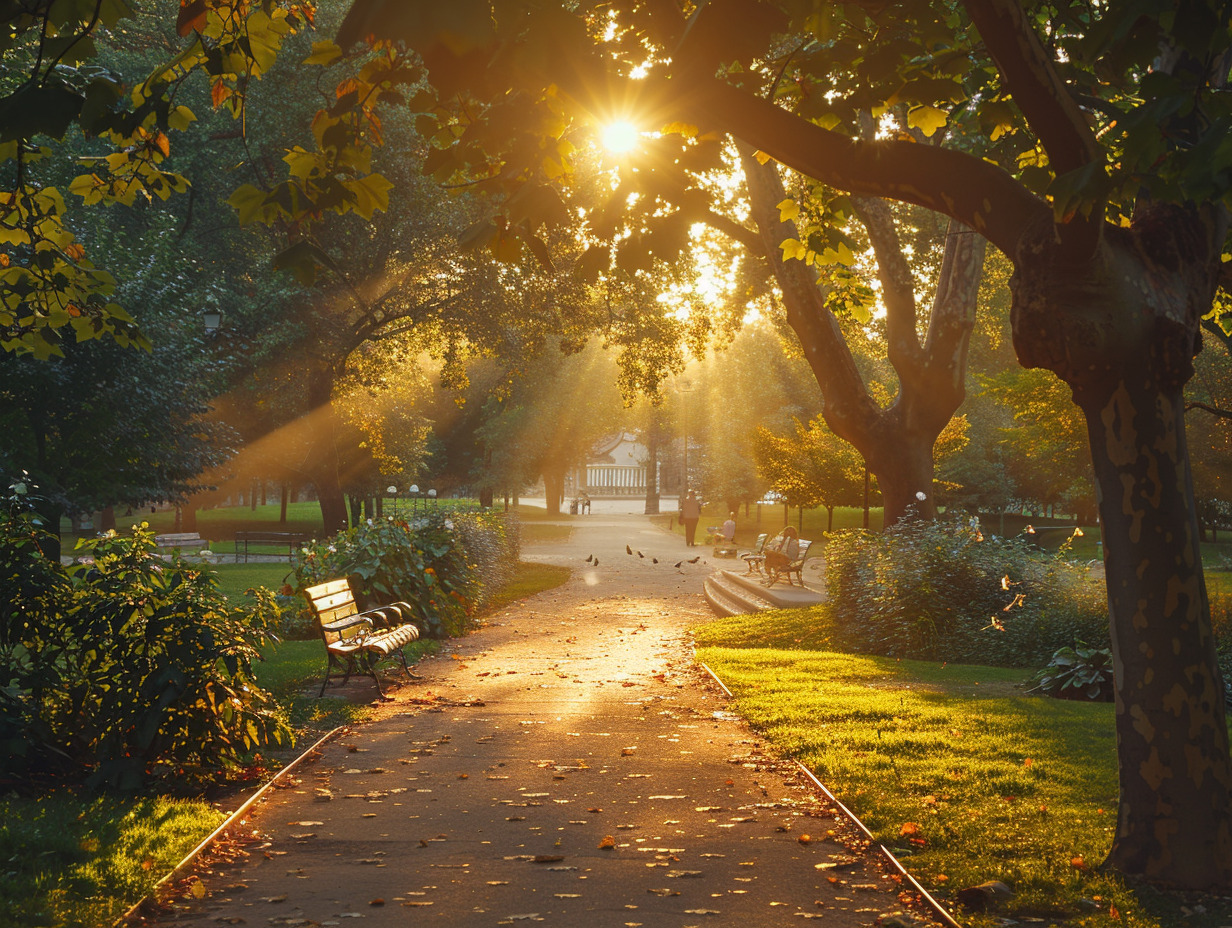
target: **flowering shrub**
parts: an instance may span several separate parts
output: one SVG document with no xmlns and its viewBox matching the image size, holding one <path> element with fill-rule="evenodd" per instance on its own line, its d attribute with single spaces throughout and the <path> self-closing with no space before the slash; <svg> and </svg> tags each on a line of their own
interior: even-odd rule
<svg viewBox="0 0 1232 928">
<path fill-rule="evenodd" d="M 259 596 L 253 608 L 233 608 L 218 590 L 213 575 L 176 559 L 166 563 L 154 553 L 154 538 L 144 525 L 125 536 L 111 536 L 79 545 L 88 562 L 66 568 L 41 554 L 47 536 L 28 513 L 15 506 L 0 514 L 0 775 L 28 781 L 34 774 L 84 778 L 88 785 L 134 791 L 157 779 L 178 784 L 216 776 L 222 770 L 239 767 L 252 749 L 290 742 L 290 733 L 273 703 L 255 684 L 251 666 L 277 613 L 271 595 Z"/>
<path fill-rule="evenodd" d="M 1109 636 L 1105 594 L 1102 583 L 1089 577 L 1085 568 L 1067 562 L 1062 555 L 1046 554 L 1023 540 L 988 538 L 961 520 L 902 522 L 879 534 L 854 531 L 831 534 L 827 546 L 827 587 L 836 627 L 848 647 L 861 652 L 922 659 L 1027 667 L 1045 664 L 1057 650 L 1083 640 L 1107 647 Z"/>
<path fill-rule="evenodd" d="M 303 589 L 332 579 L 349 578 L 362 607 L 404 600 L 416 610 L 415 620 L 424 636 L 438 638 L 465 633 L 469 619 L 481 605 L 487 593 L 507 580 L 518 558 L 517 534 L 502 515 L 490 512 L 472 513 L 435 510 L 412 523 L 392 518 L 372 520 L 304 548 L 294 567 L 294 582 L 285 587 L 279 603 L 284 607 L 283 632 L 288 637 L 314 637 L 318 632 L 301 596 Z"/>
</svg>

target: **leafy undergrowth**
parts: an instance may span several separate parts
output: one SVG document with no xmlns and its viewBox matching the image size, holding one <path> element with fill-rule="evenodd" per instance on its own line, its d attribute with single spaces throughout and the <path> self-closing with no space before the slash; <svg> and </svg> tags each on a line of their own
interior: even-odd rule
<svg viewBox="0 0 1232 928">
<path fill-rule="evenodd" d="M 122 799 L 106 797 L 88 800 L 65 790 L 35 798 L 8 797 L 0 800 L 0 864 L 5 872 L 0 880 L 0 921 L 7 925 L 64 928 L 95 928 L 113 923 L 131 903 L 140 898 L 222 820 L 223 814 L 208 802 L 197 800 L 171 800 L 162 798 Z"/>
<path fill-rule="evenodd" d="M 940 900 L 951 898 L 957 890 L 997 879 L 1011 886 L 1017 895 L 991 915 L 963 915 L 966 925 L 994 925 L 993 916 L 1041 918 L 1076 926 L 1215 926 L 1228 924 L 1232 904 L 1212 898 L 1186 899 L 1129 886 L 1121 879 L 1095 871 L 1110 847 L 1115 821 L 1117 782 L 1112 706 L 1054 700 L 1024 695 L 1029 672 L 987 667 L 937 664 L 825 651 L 824 610 L 793 610 L 715 621 L 695 628 L 699 659 L 713 668 L 735 694 L 737 710 L 782 751 L 806 764 Z"/>
<path fill-rule="evenodd" d="M 224 815 L 209 801 L 164 798 L 121 799 L 107 796 L 92 798 L 65 789 L 39 796 L 0 798 L 0 926 L 19 928 L 92 928 L 109 924 L 144 895 L 202 839 L 220 823 Z M 289 714 L 297 744 L 288 759 L 310 745 L 316 736 L 335 727 L 364 720 L 370 707 L 335 698 L 315 698 L 326 665 L 321 641 L 283 641 L 266 649 L 265 659 L 254 664 L 259 685 L 273 693 Z M 564 583 L 570 575 L 567 568 L 521 563 L 512 581 L 494 596 L 488 612 Z M 239 596 L 245 587 L 281 579 L 261 579 L 260 569 L 271 568 L 285 572 L 286 565 L 252 564 L 226 591 Z M 439 642 L 424 640 L 407 647 L 408 663 L 439 648 Z M 253 788 L 269 774 L 254 764 Z M 224 577 L 236 568 L 220 570 Z"/>
</svg>

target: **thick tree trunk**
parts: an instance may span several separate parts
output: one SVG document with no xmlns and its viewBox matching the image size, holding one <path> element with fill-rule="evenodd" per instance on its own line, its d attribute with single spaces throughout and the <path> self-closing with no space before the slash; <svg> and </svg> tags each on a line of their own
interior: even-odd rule
<svg viewBox="0 0 1232 928">
<path fill-rule="evenodd" d="M 555 515 L 560 514 L 560 508 L 564 493 L 565 474 L 563 469 L 545 470 L 543 475 L 545 488 L 545 504 L 547 513 Z"/>
<path fill-rule="evenodd" d="M 914 279 L 897 237 L 892 213 L 885 201 L 865 199 L 854 201 L 875 248 L 884 301 L 890 359 L 900 379 L 900 391 L 892 405 L 883 410 L 869 395 L 840 329 L 815 282 L 815 274 L 802 261 L 783 261 L 779 243 L 799 235 L 793 223 L 782 221 L 777 206 L 786 194 L 774 164 L 760 165 L 746 146 L 740 146 L 753 212 L 785 304 L 788 323 L 796 333 L 824 398 L 823 418 L 836 435 L 855 446 L 879 481 L 886 526 L 909 516 L 935 518 L 933 444 L 964 398 L 966 362 L 985 250 L 984 239 L 957 221 L 950 221 L 943 263 L 924 341 L 920 342 Z"/>
<path fill-rule="evenodd" d="M 1049 368 L 1070 385 L 1087 421 L 1102 525 L 1115 678 L 1120 794 L 1117 829 L 1106 867 L 1188 889 L 1232 886 L 1232 772 L 1225 715 L 1225 690 L 1217 662 L 1202 565 L 1184 423 L 1182 389 L 1192 374 L 1200 317 L 1210 305 L 1225 226 L 1221 218 L 1175 207 L 1141 207 L 1132 229 L 1107 228 L 1094 253 L 1076 261 L 1072 250 L 1057 245 L 1051 225 L 1025 238 L 1016 258 L 1012 313 L 1016 351 L 1024 366 Z"/>
<path fill-rule="evenodd" d="M 326 363 L 311 366 L 308 378 L 308 397 L 313 425 L 313 445 L 308 466 L 316 488 L 322 514 L 324 536 L 330 536 L 347 528 L 347 510 L 339 474 L 339 458 L 337 446 L 338 418 L 332 402 L 334 372 Z"/>
<path fill-rule="evenodd" d="M 1107 864 L 1119 870 L 1192 887 L 1227 885 L 1232 878 L 1232 811 L 1229 791 L 1232 781 L 1224 706 L 1224 685 L 1217 665 L 1199 546 L 1197 522 L 1188 503 L 1192 490 L 1184 432 L 1181 389 L 1164 387 L 1134 372 L 1121 381 L 1102 407 L 1085 408 L 1106 535 L 1105 557 L 1116 683 L 1116 721 L 1120 775 L 1120 804 L 1116 836 Z"/>
<path fill-rule="evenodd" d="M 491 509 L 493 506 L 494 496 L 494 492 L 493 488 L 489 486 L 485 486 L 480 489 L 479 494 L 479 502 L 482 509 Z"/>
<path fill-rule="evenodd" d="M 647 452 L 646 473 L 646 493 L 644 514 L 660 514 L 660 494 L 658 482 L 658 448 L 659 438 L 657 421 L 645 431 L 645 437 Z"/>
</svg>

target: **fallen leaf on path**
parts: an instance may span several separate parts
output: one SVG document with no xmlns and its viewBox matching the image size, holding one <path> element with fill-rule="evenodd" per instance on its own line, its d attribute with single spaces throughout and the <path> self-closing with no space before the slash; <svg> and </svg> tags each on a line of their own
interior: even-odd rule
<svg viewBox="0 0 1232 928">
<path fill-rule="evenodd" d="M 386 901 L 382 898 L 377 898 L 370 901 L 369 904 L 371 906 L 384 906 Z"/>
<path fill-rule="evenodd" d="M 615 847 L 615 840 L 613 836 L 608 835 L 603 838 L 597 848 L 604 849 L 611 849 Z"/>
</svg>

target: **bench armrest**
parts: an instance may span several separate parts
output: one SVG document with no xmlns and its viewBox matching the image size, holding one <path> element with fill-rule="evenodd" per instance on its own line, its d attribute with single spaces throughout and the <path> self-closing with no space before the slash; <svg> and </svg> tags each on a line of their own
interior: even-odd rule
<svg viewBox="0 0 1232 928">
<path fill-rule="evenodd" d="M 360 625 L 367 625 L 370 629 L 373 625 L 371 618 L 365 614 L 357 614 L 330 622 L 324 622 L 320 623 L 323 630 L 328 632 L 339 633 Z"/>
</svg>

